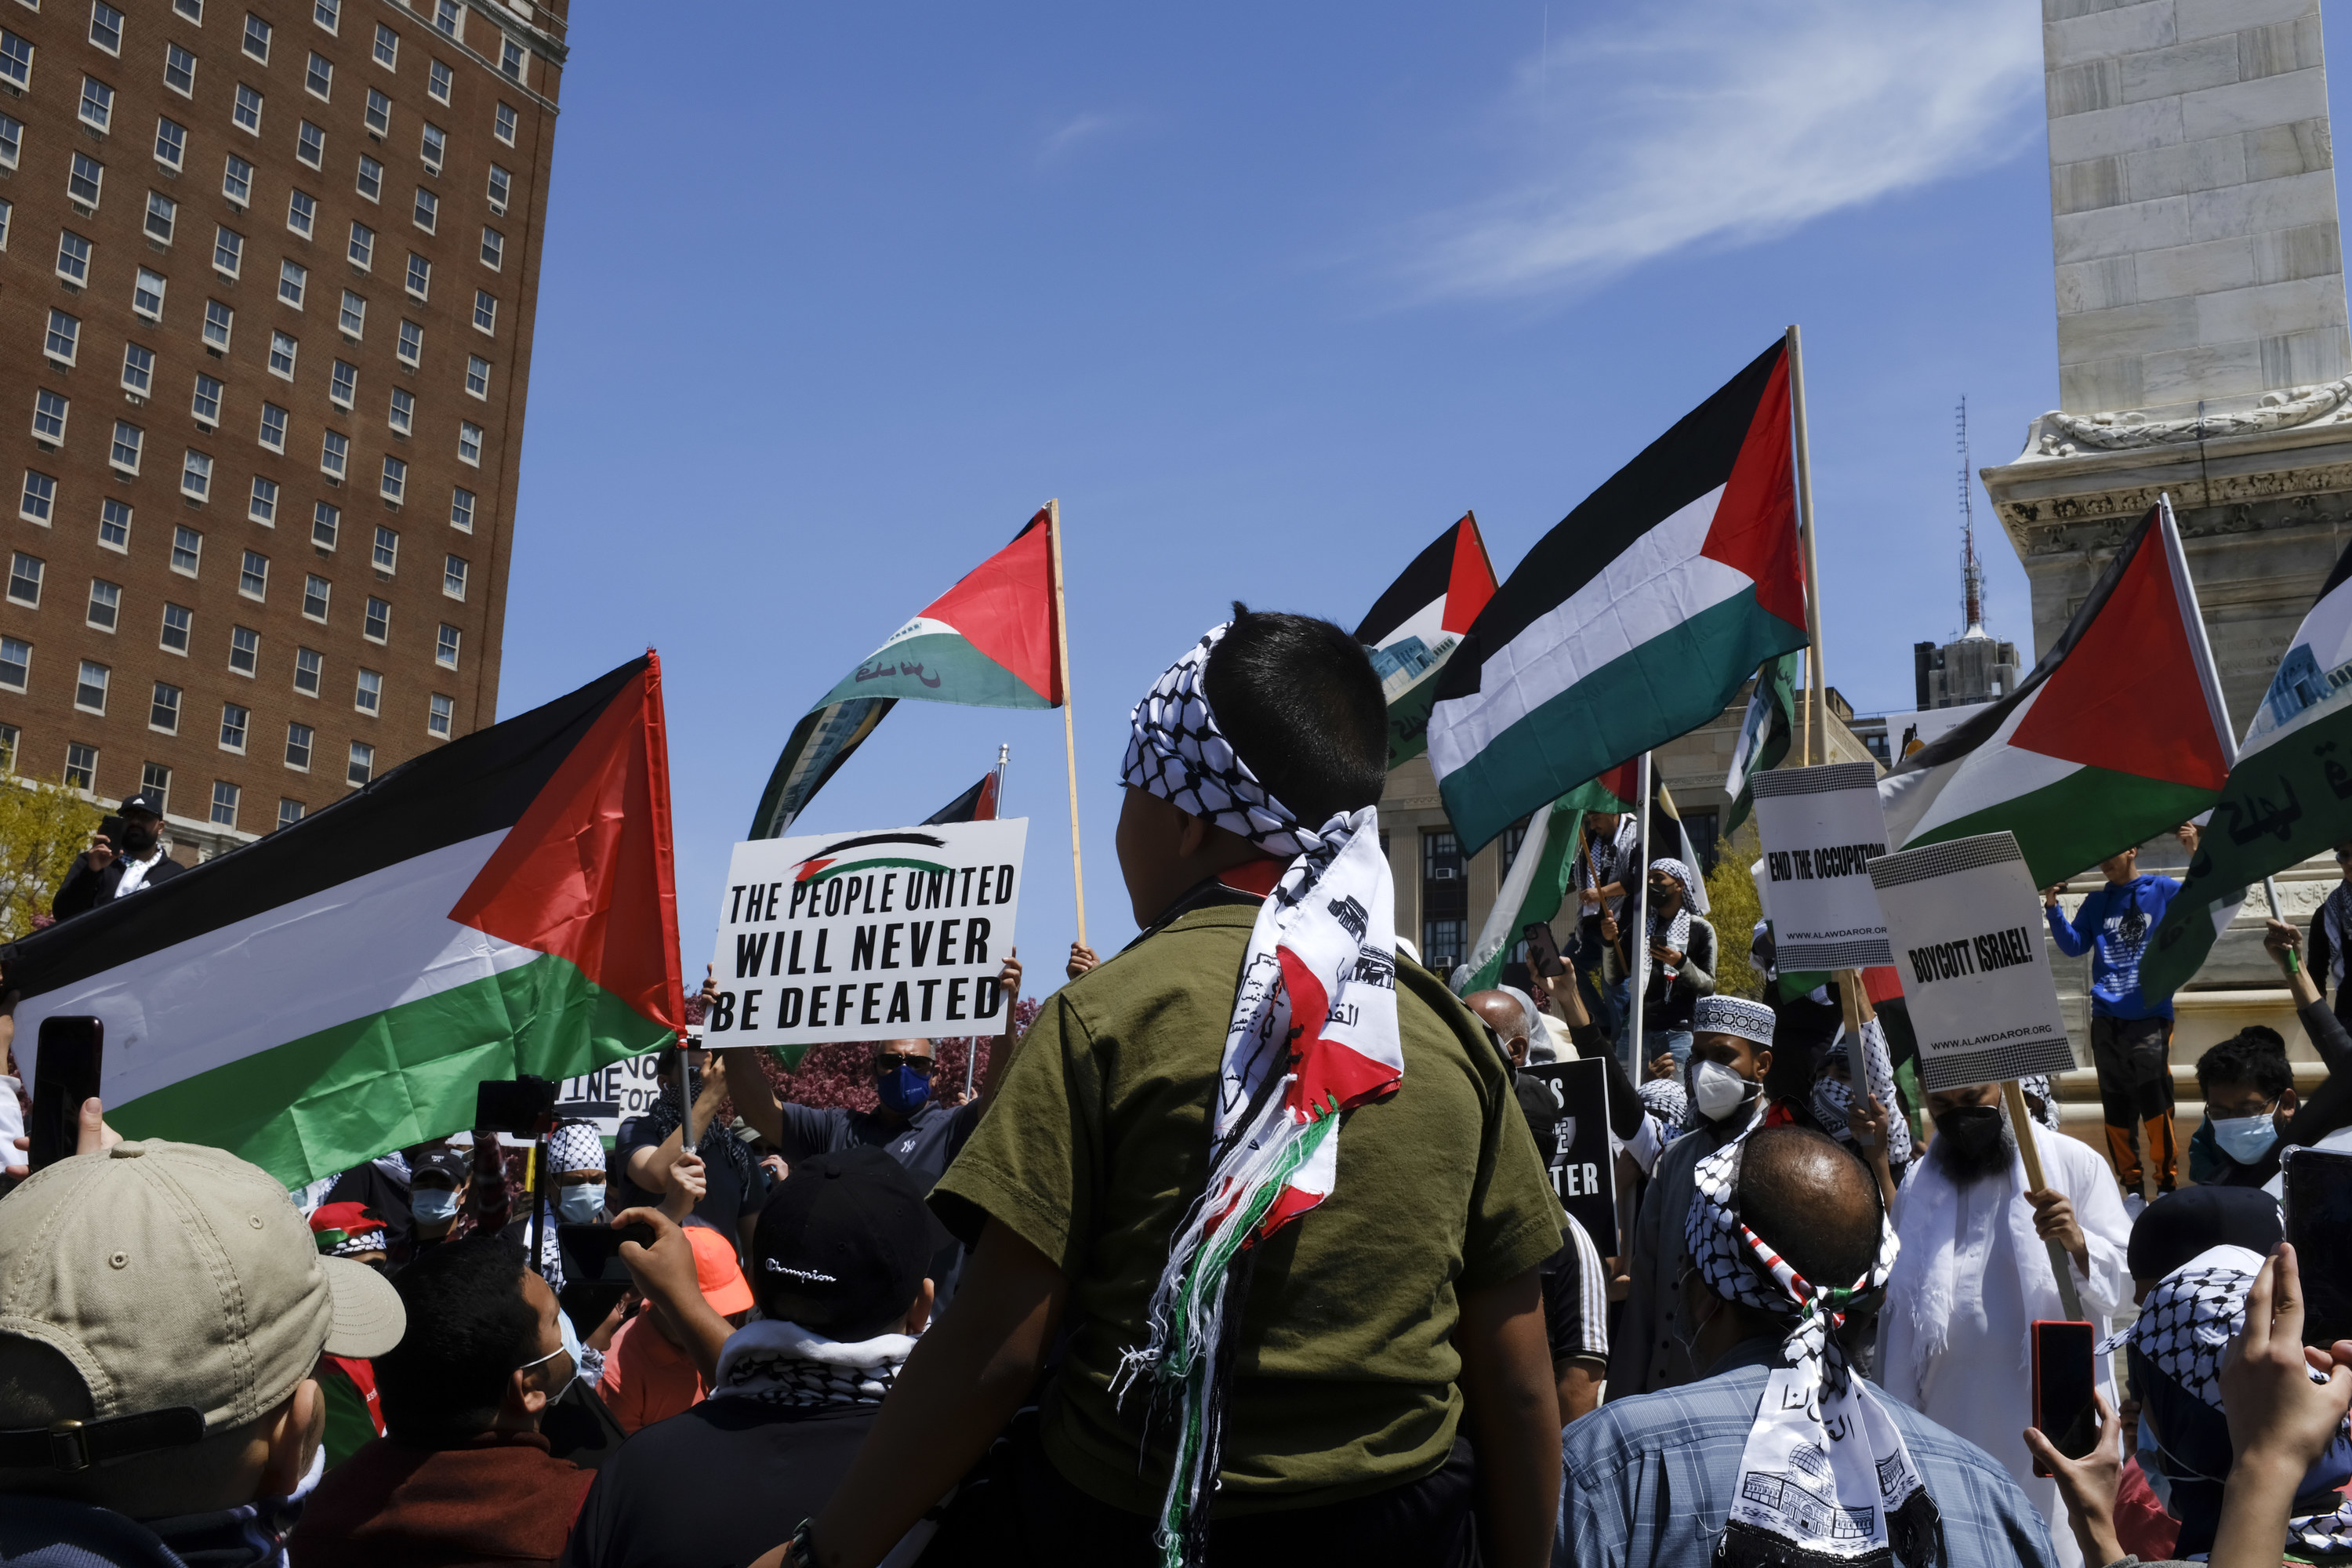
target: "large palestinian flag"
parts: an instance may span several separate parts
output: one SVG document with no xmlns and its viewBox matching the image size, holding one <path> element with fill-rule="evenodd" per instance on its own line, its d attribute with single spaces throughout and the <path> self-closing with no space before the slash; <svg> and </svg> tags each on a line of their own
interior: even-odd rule
<svg viewBox="0 0 2352 1568">
<path fill-rule="evenodd" d="M 2014 834 L 2037 886 L 2053 885 L 2212 807 L 2229 772 L 2230 738 L 2184 556 L 2168 512 L 2159 506 L 2139 521 L 2062 635 L 2014 691 L 1898 763 L 1879 784 L 1890 848 L 1898 849 L 2004 830 Z"/>
<path fill-rule="evenodd" d="M 1803 581 L 1796 521 L 1790 390 L 1785 345 L 1778 342 L 1606 482 L 1537 543 L 1495 594 L 1442 672 L 1429 730 L 1429 752 L 1444 805 L 1468 853 L 1583 781 L 1716 719 L 1765 659 L 1806 645 Z"/>
<path fill-rule="evenodd" d="M 1383 593 L 1356 630 L 1356 639 L 1369 648 L 1387 701 L 1390 731 L 1388 766 L 1391 769 L 1427 750 L 1427 729 L 1439 674 L 1467 629 L 1496 592 L 1496 581 L 1473 513 L 1467 513 L 1427 547 Z"/>
<path fill-rule="evenodd" d="M 759 804 L 749 837 L 782 837 L 813 796 L 847 760 L 900 699 L 1003 708 L 1050 708 L 1064 702 L 1055 617 L 1053 521 L 1050 510 L 1041 509 L 1009 543 L 905 624 L 803 717 L 792 731 Z"/>
<path fill-rule="evenodd" d="M 2220 934 L 2236 915 L 2252 884 L 2352 838 L 2352 548 L 2347 548 L 2296 631 L 2233 762 L 2182 889 L 2173 899 L 2141 962 L 2140 984 L 2150 998 L 2168 995 L 2195 973 Z"/>
<path fill-rule="evenodd" d="M 53 1015 L 95 1014 L 105 1022 L 102 1093 L 110 1123 L 128 1136 L 166 1138 L 226 1148 L 292 1186 L 472 1123 L 477 1082 L 530 1073 L 559 1081 L 667 1042 L 684 1021 L 658 662 L 651 653 L 569 696 L 412 760 L 293 826 L 24 940 L 9 954 L 21 1068 L 34 1069 L 38 1021 Z"/>
</svg>

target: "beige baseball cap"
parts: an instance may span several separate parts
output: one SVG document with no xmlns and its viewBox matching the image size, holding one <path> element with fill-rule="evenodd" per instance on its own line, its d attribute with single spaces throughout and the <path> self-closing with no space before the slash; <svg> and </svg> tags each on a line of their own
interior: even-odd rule
<svg viewBox="0 0 2352 1568">
<path fill-rule="evenodd" d="M 102 1152 L 63 1160 L 35 1174 L 0 1202 L 0 1331 L 46 1343 L 72 1362 L 89 1389 L 96 1421 L 181 1406 L 201 1411 L 208 1434 L 251 1422 L 281 1403 L 313 1370 L 321 1352 L 371 1358 L 396 1346 L 404 1329 L 404 1310 L 390 1282 L 366 1265 L 322 1256 L 286 1190 L 262 1170 L 217 1148 L 161 1141 L 125 1141 Z"/>
</svg>

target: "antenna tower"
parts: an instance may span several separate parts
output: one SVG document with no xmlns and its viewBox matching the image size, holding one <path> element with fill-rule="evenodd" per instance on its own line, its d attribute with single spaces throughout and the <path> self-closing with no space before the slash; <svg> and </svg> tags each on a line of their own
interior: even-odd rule
<svg viewBox="0 0 2352 1568">
<path fill-rule="evenodd" d="M 1961 560 L 1963 581 L 1964 638 L 1980 638 L 1989 636 L 1983 626 L 1984 587 L 1982 568 L 1974 545 L 1972 495 L 1974 481 L 1968 438 L 1966 402 L 1963 395 L 1956 410 L 1956 445 L 1958 452 L 1958 495 L 1961 518 L 1963 548 Z"/>
</svg>

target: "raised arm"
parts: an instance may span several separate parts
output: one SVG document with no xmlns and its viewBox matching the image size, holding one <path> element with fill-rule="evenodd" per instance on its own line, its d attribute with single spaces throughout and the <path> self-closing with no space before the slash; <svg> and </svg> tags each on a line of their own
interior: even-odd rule
<svg viewBox="0 0 2352 1568">
<path fill-rule="evenodd" d="M 2080 957 L 2089 950 L 2090 942 L 2069 920 L 2059 901 L 2063 885 L 2054 885 L 2042 890 L 2045 910 L 2051 934 L 2062 952 L 2070 957 Z"/>
</svg>

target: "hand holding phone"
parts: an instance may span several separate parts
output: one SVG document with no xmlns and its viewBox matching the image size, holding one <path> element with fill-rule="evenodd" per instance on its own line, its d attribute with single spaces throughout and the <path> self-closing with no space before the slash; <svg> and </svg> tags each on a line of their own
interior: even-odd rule
<svg viewBox="0 0 2352 1568">
<path fill-rule="evenodd" d="M 103 1040 L 103 1021 L 92 1016 L 53 1016 L 42 1020 L 38 1033 L 33 1113 L 28 1129 L 28 1166 L 34 1173 L 79 1152 L 82 1104 L 100 1094 Z"/>
<path fill-rule="evenodd" d="M 1523 936 L 1528 945 L 1529 967 L 1537 973 L 1552 978 L 1563 977 L 1568 972 L 1549 921 L 1530 921 L 1523 928 Z"/>
<path fill-rule="evenodd" d="M 567 1279 L 575 1281 L 598 1280 L 627 1284 L 634 1279 L 618 1253 L 622 1244 L 632 1240 L 650 1248 L 656 1235 L 651 1226 L 641 1222 L 624 1226 L 558 1224 L 555 1231 Z"/>
<path fill-rule="evenodd" d="M 2095 1325 L 2084 1321 L 2037 1321 L 2032 1324 L 2033 1393 L 2033 1425 L 2062 1455 L 2071 1459 L 2087 1457 L 2098 1445 Z M 2037 1456 L 2033 1474 L 2046 1479 L 2053 1475 Z"/>
<path fill-rule="evenodd" d="M 2284 1239 L 2294 1246 L 2298 1262 L 2305 1310 L 2303 1343 L 2326 1350 L 2340 1340 L 2352 1339 L 2352 1154 L 2294 1147 L 2283 1157 Z"/>
</svg>

